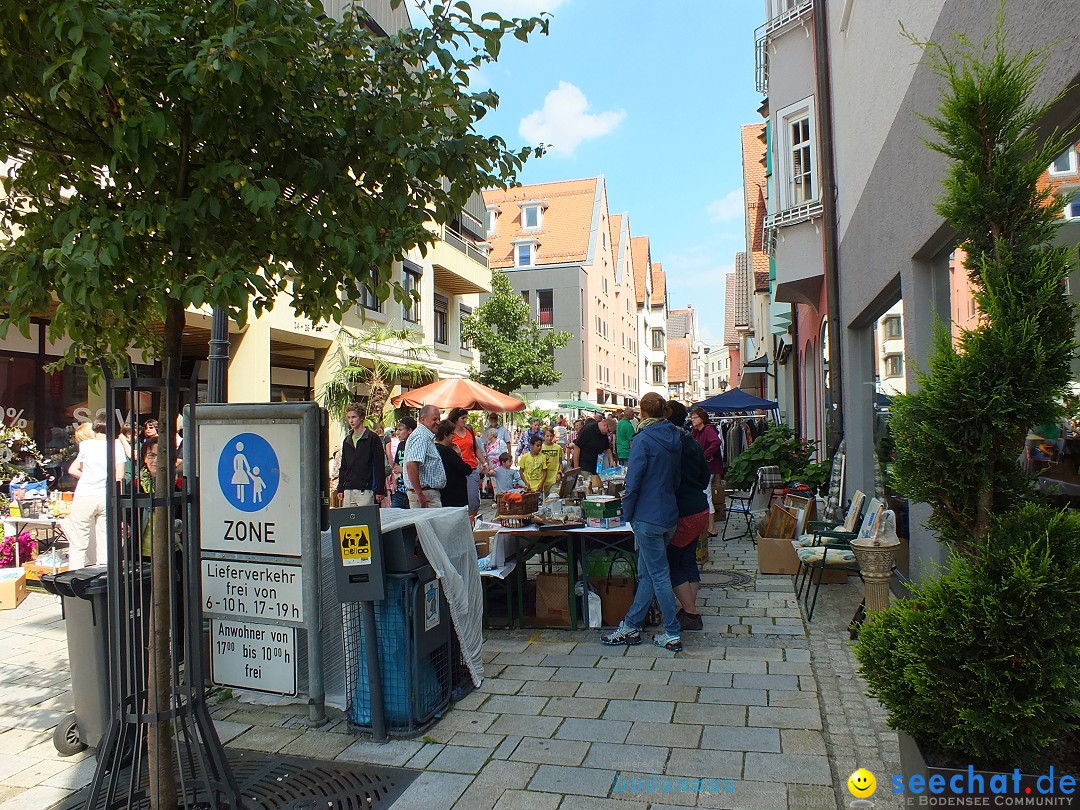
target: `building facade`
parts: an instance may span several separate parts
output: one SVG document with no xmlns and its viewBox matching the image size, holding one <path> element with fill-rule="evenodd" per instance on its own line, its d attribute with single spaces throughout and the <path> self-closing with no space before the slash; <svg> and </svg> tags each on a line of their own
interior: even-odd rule
<svg viewBox="0 0 1080 810">
<path fill-rule="evenodd" d="M 615 223 L 609 213 L 606 186 L 603 176 L 592 178 L 485 191 L 490 265 L 505 272 L 515 290 L 524 298 L 541 327 L 570 332 L 573 336 L 567 345 L 555 351 L 555 367 L 562 379 L 550 386 L 517 392 L 526 399 L 583 399 L 603 405 L 635 404 L 638 398 L 636 292 L 634 287 L 633 250 L 626 216 L 620 215 Z M 624 235 L 629 246 L 623 248 Z"/>
<path fill-rule="evenodd" d="M 651 391 L 666 397 L 668 393 L 669 371 L 667 336 L 667 306 L 666 277 L 661 263 L 652 261 L 650 241 L 648 237 L 632 237 L 634 274 L 637 286 L 638 334 L 638 344 L 641 348 L 639 368 L 639 389 L 642 394 Z"/>
</svg>

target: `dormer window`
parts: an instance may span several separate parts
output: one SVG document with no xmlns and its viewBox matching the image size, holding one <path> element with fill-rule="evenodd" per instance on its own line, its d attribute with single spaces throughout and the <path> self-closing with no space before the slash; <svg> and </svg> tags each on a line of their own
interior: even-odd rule
<svg viewBox="0 0 1080 810">
<path fill-rule="evenodd" d="M 515 267 L 522 268 L 535 266 L 537 260 L 537 253 L 538 241 L 535 239 L 520 239 L 514 241 L 514 261 Z"/>
<path fill-rule="evenodd" d="M 542 229 L 543 212 L 547 205 L 541 201 L 535 200 L 532 200 L 519 203 L 521 210 L 522 231 L 529 231 L 538 230 Z"/>
<path fill-rule="evenodd" d="M 489 236 L 495 233 L 496 229 L 498 216 L 501 212 L 501 208 L 497 205 L 487 206 L 486 213 L 486 232 Z"/>
</svg>

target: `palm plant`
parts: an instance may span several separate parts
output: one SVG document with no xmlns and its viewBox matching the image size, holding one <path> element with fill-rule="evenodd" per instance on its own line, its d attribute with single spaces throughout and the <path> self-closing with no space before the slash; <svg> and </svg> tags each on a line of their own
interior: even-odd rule
<svg viewBox="0 0 1080 810">
<path fill-rule="evenodd" d="M 384 410 L 392 388 L 399 383 L 415 385 L 433 381 L 437 376 L 434 370 L 422 362 L 430 356 L 430 349 L 419 342 L 421 336 L 416 332 L 405 328 L 397 329 L 381 324 L 366 324 L 358 333 L 341 330 L 337 346 L 338 366 L 331 378 L 322 388 L 319 395 L 320 402 L 334 418 L 344 422 L 346 409 L 357 397 L 357 389 L 362 386 L 368 387 L 368 423 L 374 428 L 381 424 Z"/>
</svg>

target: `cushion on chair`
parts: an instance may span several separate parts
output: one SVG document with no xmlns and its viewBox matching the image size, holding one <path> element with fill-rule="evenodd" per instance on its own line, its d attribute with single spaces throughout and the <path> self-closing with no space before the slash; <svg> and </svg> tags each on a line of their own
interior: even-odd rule
<svg viewBox="0 0 1080 810">
<path fill-rule="evenodd" d="M 798 548 L 796 552 L 800 561 L 809 564 L 819 564 L 825 554 L 825 565 L 843 565 L 855 563 L 856 559 L 852 551 L 845 549 L 828 549 L 827 555 L 823 546 Z"/>
</svg>

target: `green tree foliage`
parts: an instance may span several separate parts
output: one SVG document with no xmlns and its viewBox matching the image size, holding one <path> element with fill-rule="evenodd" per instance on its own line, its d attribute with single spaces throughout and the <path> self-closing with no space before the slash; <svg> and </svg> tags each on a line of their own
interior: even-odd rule
<svg viewBox="0 0 1080 810">
<path fill-rule="evenodd" d="M 945 326 L 939 325 L 928 371 L 918 373 L 919 392 L 894 398 L 891 429 L 896 441 L 896 473 L 900 492 L 932 507 L 931 527 L 963 554 L 976 555 L 994 513 L 1016 507 L 1028 488 L 1017 462 L 1027 427 L 1056 419 L 1070 379 L 1075 313 L 1063 290 L 1068 274 L 1068 249 L 1051 245 L 1062 203 L 1040 179 L 1050 162 L 1072 142 L 1070 134 L 1053 133 L 1041 147 L 1035 126 L 1050 106 L 1029 101 L 1049 52 L 1014 55 L 1005 50 L 1000 21 L 994 36 L 980 48 L 959 37 L 953 50 L 925 42 L 926 54 L 946 86 L 938 115 L 924 118 L 939 138 L 928 146 L 951 159 L 943 196 L 935 208 L 957 232 L 982 319 L 978 328 L 963 332 L 955 348 Z"/>
<path fill-rule="evenodd" d="M 505 273 L 492 268 L 492 293 L 473 313 L 462 320 L 462 333 L 465 340 L 479 352 L 482 368 L 470 370 L 472 378 L 503 393 L 511 394 L 522 388 L 536 388 L 557 383 L 562 375 L 554 369 L 554 351 L 569 342 L 571 333 L 540 328 L 530 315 L 530 307 L 512 287 Z"/>
<path fill-rule="evenodd" d="M 17 328 L 55 305 L 50 334 L 72 338 L 65 359 L 122 357 L 130 346 L 161 351 L 160 326 L 191 305 L 223 306 L 237 322 L 271 307 L 286 292 L 297 315 L 314 321 L 339 320 L 367 288 L 404 301 L 405 291 L 391 283 L 387 268 L 406 251 L 432 242 L 431 222 L 448 223 L 474 191 L 511 181 L 532 150 L 509 151 L 501 138 L 479 136 L 474 124 L 498 103 L 495 93 L 469 89 L 469 71 L 494 60 L 504 35 L 546 30 L 547 20 L 472 19 L 467 3 L 430 6 L 431 26 L 380 37 L 370 32 L 359 6 L 340 22 L 323 15 L 317 0 L 225 0 L 192 4 L 159 0 L 131 4 L 108 0 L 29 1 L 0 8 L 0 151 L 18 162 L 4 182 L 3 229 L 12 236 L 0 254 L 0 293 Z"/>
<path fill-rule="evenodd" d="M 1080 516 L 1071 511 L 1058 513 L 1031 504 L 994 520 L 978 562 L 954 552 L 948 573 L 915 591 L 911 599 L 901 600 L 862 627 L 855 651 L 871 693 L 890 710 L 889 724 L 917 738 L 926 748 L 978 766 L 1013 768 L 1036 764 L 1039 754 L 1073 726 L 1077 694 L 1080 690 Z"/>
<path fill-rule="evenodd" d="M 423 336 L 409 329 L 397 329 L 373 322 L 367 325 L 356 334 L 342 331 L 339 337 L 337 366 L 331 378 L 320 391 L 320 401 L 333 417 L 345 422 L 347 406 L 358 398 L 356 392 L 359 386 L 367 386 L 367 422 L 371 427 L 382 430 L 388 397 L 393 386 L 402 383 L 416 385 L 433 381 L 437 375 L 431 367 L 422 363 L 430 354 L 430 350 L 420 343 Z"/>
<path fill-rule="evenodd" d="M 0 4 L 0 154 L 13 160 L 0 196 L 0 295 L 5 315 L 0 336 L 12 325 L 26 332 L 31 317 L 52 312 L 50 338 L 71 338 L 63 362 L 107 358 L 120 365 L 129 347 L 148 349 L 170 376 L 177 376 L 186 307 L 223 307 L 239 324 L 285 297 L 297 316 L 314 321 L 339 320 L 369 290 L 405 302 L 408 294 L 389 277 L 388 268 L 409 249 L 426 247 L 476 190 L 510 183 L 532 150 L 509 151 L 501 138 L 480 136 L 474 124 L 498 104 L 494 92 L 470 90 L 470 73 L 494 60 L 506 34 L 523 39 L 548 28 L 546 18 L 505 20 L 493 13 L 474 20 L 467 2 L 434 6 L 420 0 L 431 25 L 386 36 L 375 35 L 358 3 L 341 21 L 326 17 L 318 0 L 141 0 L 30 0 Z M 149 710 L 167 710 L 171 694 L 168 599 L 155 600 Z M 155 808 L 176 806 L 168 724 L 162 720 L 150 729 L 151 801 Z M 152 551 L 154 593 L 168 593 L 169 520 L 158 520 Z M 169 471 L 159 468 L 157 489 L 167 492 Z M 162 404 L 162 415 L 176 412 L 176 401 Z"/>
</svg>

